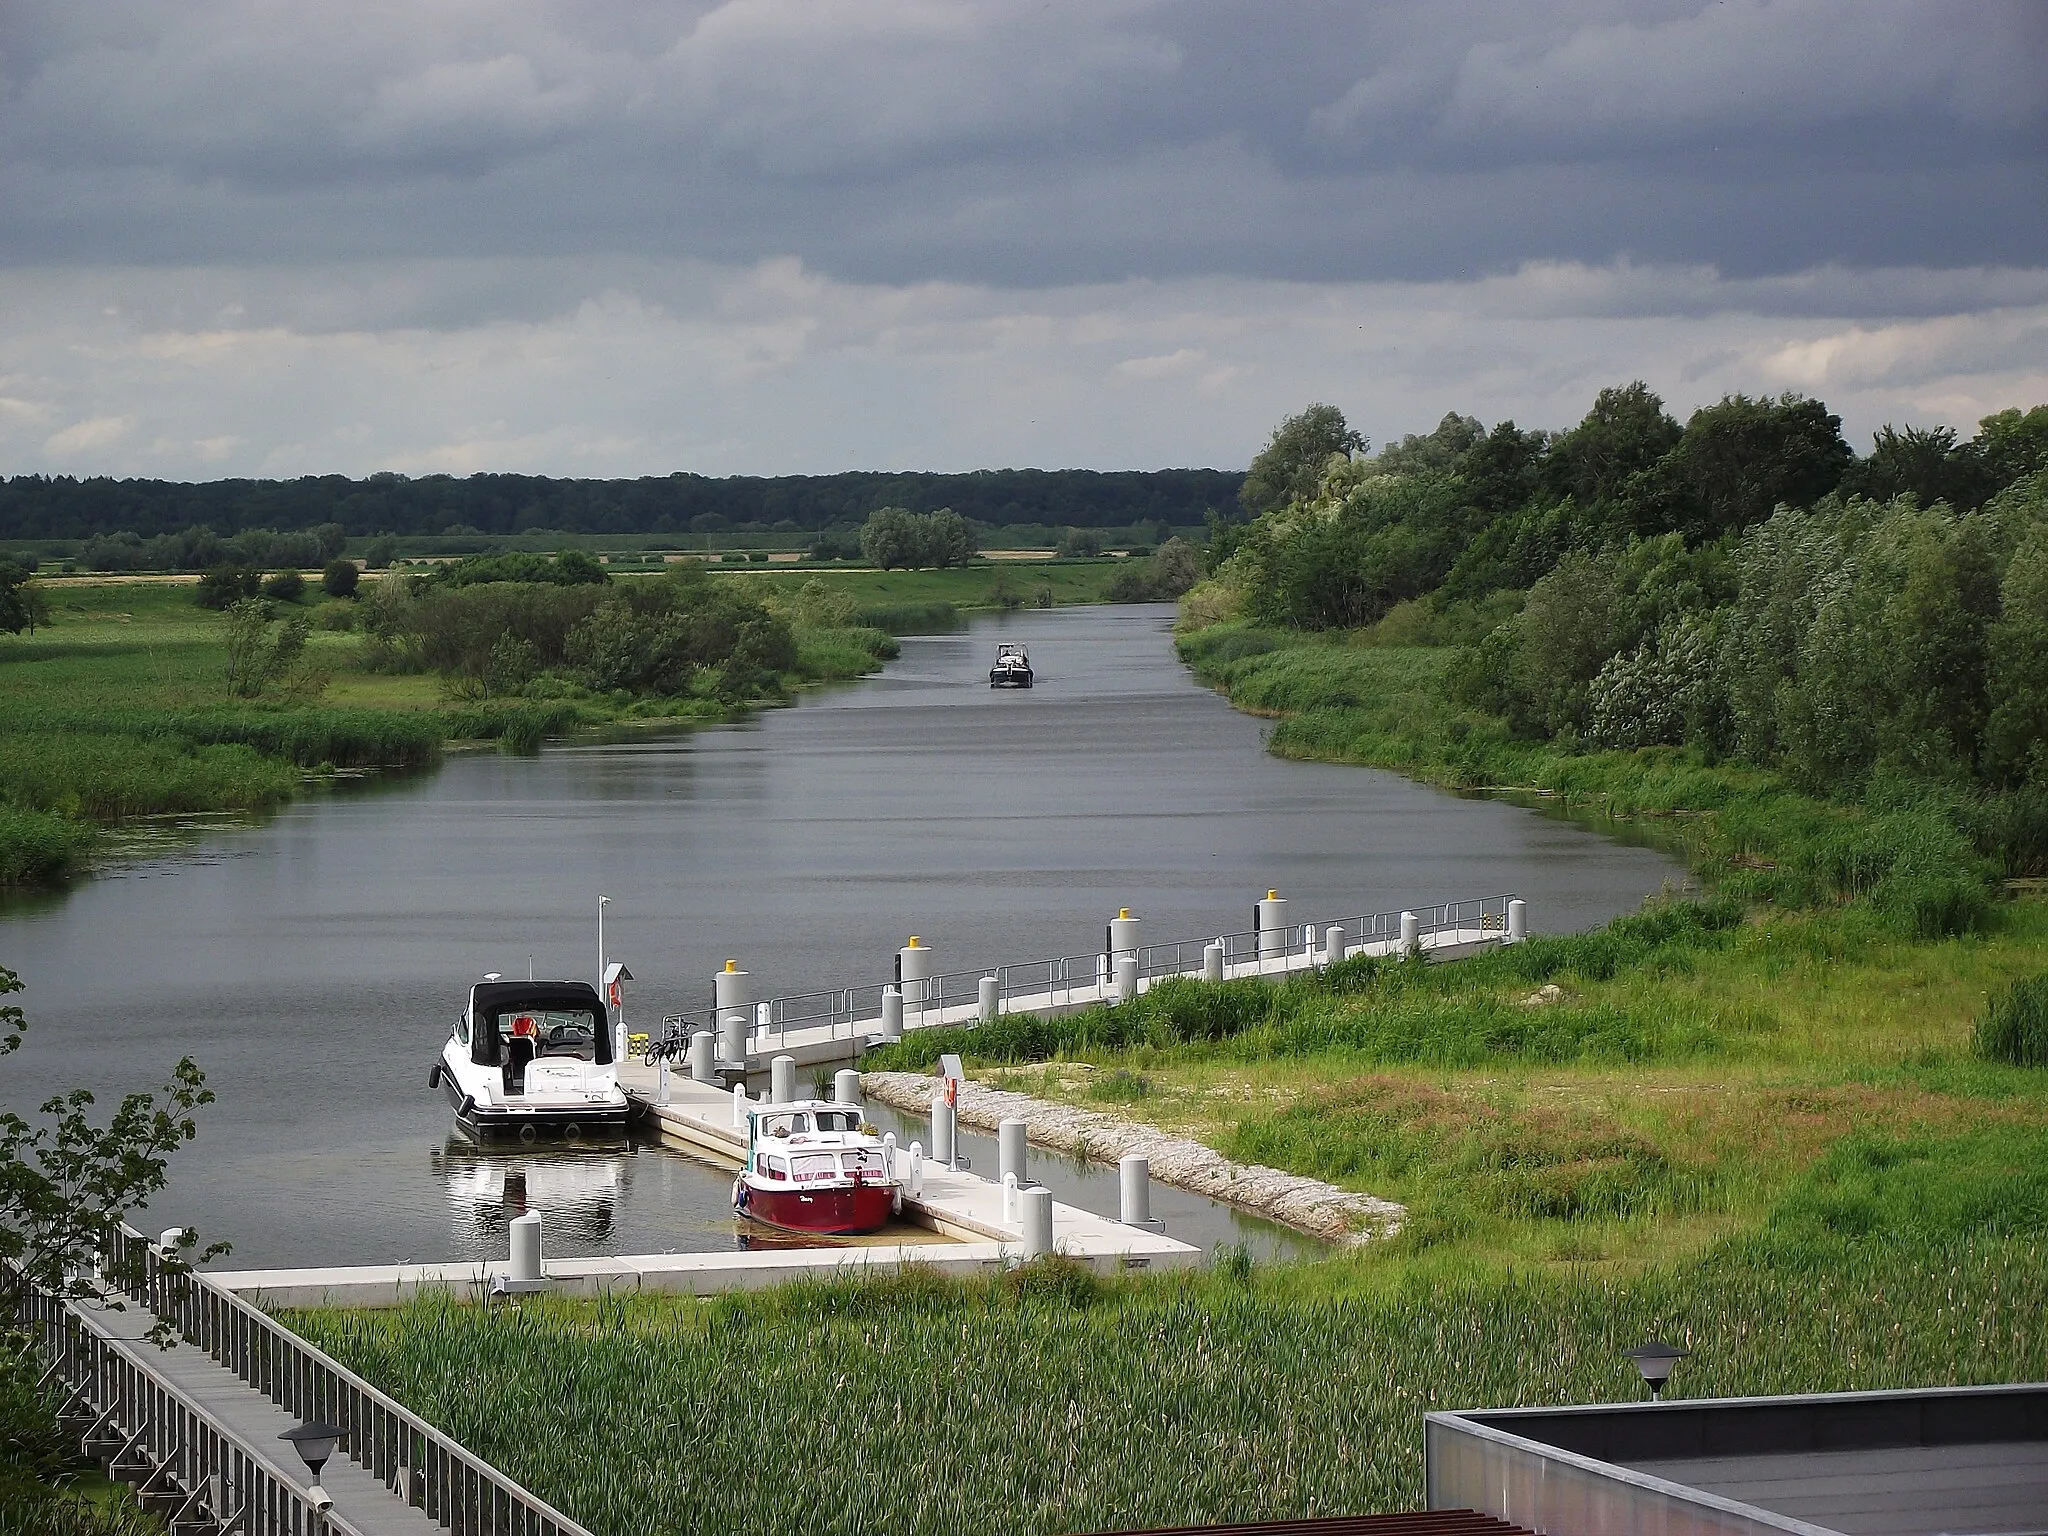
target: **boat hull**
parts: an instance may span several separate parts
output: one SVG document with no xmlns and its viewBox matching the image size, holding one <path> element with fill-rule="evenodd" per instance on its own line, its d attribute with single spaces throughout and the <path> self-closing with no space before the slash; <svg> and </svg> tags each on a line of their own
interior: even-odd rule
<svg viewBox="0 0 2048 1536">
<path fill-rule="evenodd" d="M 439 1073 L 439 1084 L 453 1109 L 458 1126 L 473 1139 L 480 1142 L 560 1140 L 589 1140 L 624 1137 L 628 1131 L 629 1105 L 513 1106 L 482 1106 L 466 1095 L 445 1068 Z"/>
<path fill-rule="evenodd" d="M 893 1216 L 894 1185 L 883 1182 L 813 1189 L 767 1188 L 751 1185 L 743 1178 L 735 1182 L 734 1199 L 737 1215 L 787 1231 L 836 1236 L 862 1235 L 880 1230 Z"/>
</svg>

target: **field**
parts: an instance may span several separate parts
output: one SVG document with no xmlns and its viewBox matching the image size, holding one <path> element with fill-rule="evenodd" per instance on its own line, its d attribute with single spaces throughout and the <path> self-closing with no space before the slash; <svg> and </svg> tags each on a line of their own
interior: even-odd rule
<svg viewBox="0 0 2048 1536">
<path fill-rule="evenodd" d="M 427 1302 L 394 1313 L 302 1313 L 292 1323 L 606 1535 L 641 1529 L 797 1532 L 828 1507 L 844 1529 L 938 1533 L 1002 1521 L 1030 1534 L 1401 1509 L 1421 1502 L 1421 1414 L 1432 1407 L 1631 1399 L 1641 1391 L 1621 1351 L 1653 1333 L 1691 1347 L 1671 1391 L 1688 1396 L 2030 1379 L 2048 1370 L 2041 1246 L 2048 1229 L 2048 1071 L 1982 1059 L 1975 1042 L 1989 1002 L 2045 968 L 2048 905 L 2026 885 L 1943 928 L 1878 872 L 1896 840 L 1930 836 L 1917 811 L 1831 805 L 1760 773 L 1715 768 L 1670 750 L 1573 756 L 1510 741 L 1495 720 L 1442 706 L 1430 686 L 1442 652 L 1216 636 L 1196 664 L 1240 701 L 1279 717 L 1274 750 L 1395 766 L 1442 783 L 1511 785 L 1591 821 L 1649 822 L 1709 880 L 1706 898 L 1661 901 L 1594 934 L 1548 938 L 1448 966 L 1356 959 L 1312 982 L 1174 984 L 1122 1008 L 914 1036 L 869 1063 L 914 1070 L 951 1048 L 988 1081 L 1133 1115 L 1258 1161 L 1404 1201 L 1412 1215 L 1394 1242 L 1319 1262 L 1261 1268 L 1228 1251 L 1199 1275 L 1098 1282 L 1054 1262 L 994 1282 L 822 1284 L 714 1301 L 538 1302 L 498 1316 Z M 579 1457 L 565 1447 L 610 1436 L 621 1456 Z"/>
<path fill-rule="evenodd" d="M 425 768 L 449 745 L 483 740 L 529 751 L 546 739 L 592 725 L 729 717 L 735 706 L 723 700 L 590 695 L 460 702 L 433 675 L 376 672 L 362 666 L 362 640 L 350 627 L 351 604 L 313 597 L 281 608 L 313 622 L 304 657 L 312 681 L 298 698 L 232 699 L 226 687 L 226 620 L 196 605 L 190 580 L 65 577 L 45 582 L 52 620 L 31 635 L 0 636 L 0 886 L 58 882 L 82 870 L 113 827 L 133 833 L 153 820 L 213 812 L 258 813 L 318 788 L 339 772 Z M 854 601 L 857 629 L 798 629 L 797 685 L 858 677 L 881 665 L 879 630 L 898 633 L 949 627 L 959 609 L 1014 603 L 1100 601 L 1117 561 L 1005 563 L 941 572 L 737 568 L 719 579 L 764 586 L 789 597 L 812 578 Z"/>
</svg>

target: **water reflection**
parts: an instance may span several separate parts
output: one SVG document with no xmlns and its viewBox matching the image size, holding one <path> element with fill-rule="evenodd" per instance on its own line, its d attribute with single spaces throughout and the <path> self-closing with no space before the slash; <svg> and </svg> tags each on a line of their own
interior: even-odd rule
<svg viewBox="0 0 2048 1536">
<path fill-rule="evenodd" d="M 510 1222 L 531 1211 L 541 1214 L 548 1242 L 578 1249 L 609 1248 L 629 1182 L 634 1150 L 627 1141 L 570 1149 L 502 1151 L 480 1147 L 457 1133 L 430 1154 L 448 1206 L 454 1251 L 462 1258 L 500 1257 L 507 1249 Z"/>
</svg>

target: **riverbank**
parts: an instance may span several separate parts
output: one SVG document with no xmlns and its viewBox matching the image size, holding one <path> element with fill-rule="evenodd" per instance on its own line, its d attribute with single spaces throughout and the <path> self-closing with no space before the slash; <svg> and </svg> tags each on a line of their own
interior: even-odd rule
<svg viewBox="0 0 2048 1536">
<path fill-rule="evenodd" d="M 228 622 L 195 604 L 189 583 L 69 577 L 47 583 L 51 620 L 32 635 L 0 638 L 0 887 L 58 884 L 85 871 L 108 829 L 186 815 L 265 812 L 346 775 L 429 768 L 450 747 L 484 743 L 523 752 L 578 731 L 738 719 L 814 685 L 872 674 L 895 652 L 890 633 L 949 628 L 962 608 L 998 605 L 1013 568 L 1028 572 L 1055 604 L 1100 601 L 1115 562 L 1057 562 L 1038 567 L 1006 562 L 1002 568 L 939 572 L 832 571 L 712 574 L 743 592 L 766 591 L 796 614 L 791 668 L 746 695 L 696 691 L 673 697 L 559 687 L 462 700 L 436 675 L 375 670 L 358 623 L 360 604 L 314 598 L 277 605 L 280 616 L 308 622 L 298 683 L 250 700 L 230 696 Z M 829 596 L 821 611 L 806 613 L 801 592 L 812 581 Z"/>
<path fill-rule="evenodd" d="M 1134 1152 L 1148 1157 L 1152 1179 L 1228 1203 L 1338 1245 L 1357 1245 L 1396 1236 L 1405 1212 L 1392 1202 L 1272 1168 L 1231 1162 L 1200 1142 L 1171 1135 L 1132 1119 L 970 1082 L 961 1085 L 956 1108 L 960 1124 L 994 1132 L 1007 1117 L 1025 1121 L 1030 1141 L 1081 1158 L 1111 1163 Z M 899 1110 L 922 1113 L 930 1110 L 933 1079 L 927 1074 L 868 1071 L 861 1076 L 865 1095 Z"/>
</svg>

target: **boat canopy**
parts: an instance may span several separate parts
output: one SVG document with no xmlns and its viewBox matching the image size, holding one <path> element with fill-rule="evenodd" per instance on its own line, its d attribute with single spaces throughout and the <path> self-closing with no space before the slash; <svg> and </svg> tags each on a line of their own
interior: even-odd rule
<svg viewBox="0 0 2048 1536">
<path fill-rule="evenodd" d="M 566 1034 L 587 1031 L 591 1059 L 601 1066 L 613 1062 L 612 1032 L 607 1011 L 595 988 L 584 982 L 557 981 L 483 982 L 472 987 L 467 1029 L 471 1062 L 490 1067 L 504 1064 L 506 1035 L 512 1020 L 522 1016 L 556 1015 L 551 1024 Z M 559 1050 L 550 1054 L 582 1054 Z M 547 1044 L 544 1036 L 536 1043 Z"/>
</svg>

